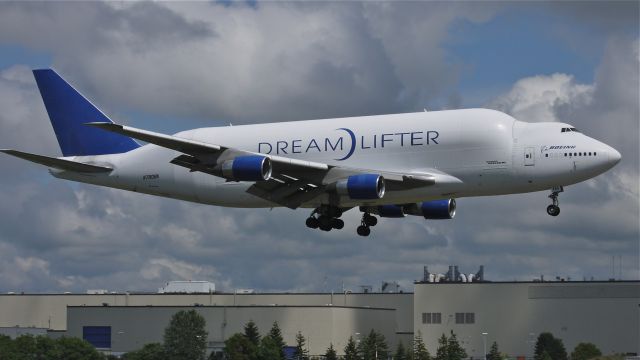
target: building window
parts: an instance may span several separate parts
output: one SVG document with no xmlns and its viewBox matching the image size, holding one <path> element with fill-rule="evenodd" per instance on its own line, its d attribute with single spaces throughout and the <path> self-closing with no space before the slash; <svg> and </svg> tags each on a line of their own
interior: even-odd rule
<svg viewBox="0 0 640 360">
<path fill-rule="evenodd" d="M 111 349 L 111 326 L 83 326 L 83 339 L 88 342 L 96 348 Z"/>
<path fill-rule="evenodd" d="M 458 324 L 464 324 L 465 316 L 465 314 L 463 313 L 456 313 L 455 316 L 455 323 Z"/>
<path fill-rule="evenodd" d="M 441 324 L 441 313 L 422 313 L 422 323 L 425 324 Z"/>
<path fill-rule="evenodd" d="M 465 323 L 468 324 L 474 324 L 475 322 L 475 313 L 466 313 L 465 316 Z"/>
<path fill-rule="evenodd" d="M 441 324 L 442 320 L 441 319 L 441 313 L 433 313 L 432 315 L 432 319 L 434 324 Z"/>
</svg>

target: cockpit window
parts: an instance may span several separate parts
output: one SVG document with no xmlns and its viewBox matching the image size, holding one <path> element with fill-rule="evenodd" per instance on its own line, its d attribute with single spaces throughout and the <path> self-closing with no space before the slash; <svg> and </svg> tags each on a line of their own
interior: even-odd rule
<svg viewBox="0 0 640 360">
<path fill-rule="evenodd" d="M 562 128 L 561 131 L 561 132 L 565 133 L 563 132 L 581 132 L 578 129 L 574 128 Z"/>
</svg>

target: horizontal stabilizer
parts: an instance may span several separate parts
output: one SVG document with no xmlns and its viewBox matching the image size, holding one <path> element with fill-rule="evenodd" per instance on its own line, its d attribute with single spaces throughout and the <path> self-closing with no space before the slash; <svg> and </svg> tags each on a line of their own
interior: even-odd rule
<svg viewBox="0 0 640 360">
<path fill-rule="evenodd" d="M 113 169 L 106 167 L 93 165 L 62 159 L 29 153 L 19 151 L 10 149 L 0 149 L 1 152 L 26 160 L 35 163 L 40 164 L 45 166 L 62 170 L 85 173 L 99 173 L 112 171 Z"/>
</svg>

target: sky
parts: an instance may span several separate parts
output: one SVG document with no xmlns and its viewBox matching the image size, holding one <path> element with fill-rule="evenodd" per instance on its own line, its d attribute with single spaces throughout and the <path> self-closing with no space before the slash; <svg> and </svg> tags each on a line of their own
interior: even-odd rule
<svg viewBox="0 0 640 360">
<path fill-rule="evenodd" d="M 639 160 L 639 2 L 626 2 L 222 2 L 0 2 L 0 146 L 57 157 L 61 154 L 30 69 L 51 66 L 117 122 L 164 133 L 199 127 L 475 107 L 498 109 L 526 122 L 564 121 L 619 150 L 624 158 L 611 172 L 566 188 L 559 198 L 563 214 L 554 219 L 546 214 L 547 192 L 484 198 L 459 198 L 456 219 L 430 222 L 417 217 L 382 219 L 369 238 L 358 237 L 352 228 L 361 215 L 353 210 L 345 214 L 346 229 L 327 233 L 308 229 L 303 225 L 309 210 L 230 209 L 183 202 L 54 179 L 44 168 L 7 156 L 0 156 L 0 291 L 55 292 L 106 289 L 114 291 L 154 291 L 169 280 L 210 280 L 222 291 L 243 289 L 302 292 L 356 290 L 367 284 L 378 290 L 383 281 L 397 281 L 404 291 L 411 291 L 426 264 L 431 272 L 446 272 L 449 265 L 457 265 L 466 273 L 474 273 L 483 264 L 487 279 L 529 281 L 542 275 L 547 279 L 640 279 Z"/>
</svg>

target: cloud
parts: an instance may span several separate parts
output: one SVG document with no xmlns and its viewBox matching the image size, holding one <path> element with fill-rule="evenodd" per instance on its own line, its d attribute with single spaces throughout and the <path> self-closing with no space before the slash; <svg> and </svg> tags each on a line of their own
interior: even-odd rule
<svg viewBox="0 0 640 360">
<path fill-rule="evenodd" d="M 509 113 L 521 121 L 536 122 L 563 121 L 557 117 L 557 109 L 564 106 L 581 107 L 589 104 L 593 98 L 594 85 L 576 84 L 572 75 L 556 73 L 549 76 L 542 75 L 520 79 L 509 92 L 493 100 L 488 106 L 497 110 Z"/>
<path fill-rule="evenodd" d="M 267 2 L 252 6 L 236 4 L 228 7 L 218 3 L 84 3 L 4 4 L 0 19 L 0 40 L 15 42 L 54 53 L 54 67 L 107 109 L 131 109 L 165 116 L 221 119 L 236 123 L 292 120 L 398 112 L 402 109 L 421 109 L 425 103 L 447 94 L 455 83 L 459 69 L 442 48 L 447 29 L 454 20 L 482 21 L 489 18 L 493 7 L 406 3 L 391 5 L 381 3 L 311 3 Z"/>
<path fill-rule="evenodd" d="M 577 82 L 571 74 L 542 74 L 522 79 L 489 104 L 527 121 L 566 121 L 621 150 L 624 159 L 611 173 L 569 188 L 561 196 L 562 216 L 552 219 L 543 211 L 549 201 L 543 193 L 458 200 L 458 217 L 451 221 L 426 221 L 422 218 L 382 219 L 368 239 L 354 235 L 361 214 L 353 210 L 345 214 L 346 228 L 340 232 L 309 231 L 303 224 L 310 210 L 231 209 L 200 205 L 51 179 L 42 168 L 5 156 L 0 157 L 3 174 L 0 201 L 0 290 L 55 291 L 106 288 L 112 290 L 155 290 L 168 280 L 191 279 L 215 281 L 220 289 L 246 288 L 311 291 L 351 288 L 384 280 L 399 280 L 406 291 L 427 263 L 431 271 L 444 272 L 449 264 L 459 264 L 466 274 L 485 263 L 489 279 L 525 280 L 541 274 L 577 277 L 608 274 L 610 256 L 624 254 L 626 264 L 638 264 L 638 39 L 612 35 L 592 83 Z M 259 122 L 415 110 L 438 98 L 453 105 L 463 103 L 466 89 L 457 89 L 460 67 L 443 48 L 456 21 L 489 22 L 497 8 L 458 3 L 257 3 L 257 6 L 192 3 L 0 3 L 0 41 L 50 52 L 57 70 L 116 118 L 130 110 L 147 115 L 188 116 L 246 122 Z M 53 155 L 60 151 L 28 67 L 18 65 L 0 71 L 0 146 Z M 629 267 L 625 275 L 637 277 L 637 268 Z"/>
</svg>

